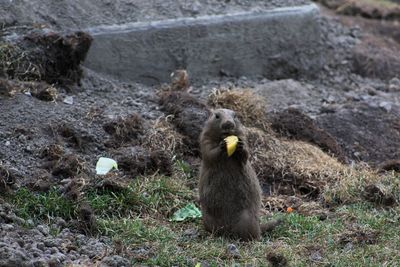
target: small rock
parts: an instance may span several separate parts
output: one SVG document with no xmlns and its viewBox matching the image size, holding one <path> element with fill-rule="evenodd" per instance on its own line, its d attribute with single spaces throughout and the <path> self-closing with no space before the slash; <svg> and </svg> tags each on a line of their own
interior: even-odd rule
<svg viewBox="0 0 400 267">
<path fill-rule="evenodd" d="M 67 224 L 65 220 L 61 218 L 57 218 L 55 222 L 56 225 L 61 229 L 65 228 L 67 225 Z"/>
<path fill-rule="evenodd" d="M 45 251 L 46 249 L 46 247 L 44 243 L 43 242 L 39 242 L 37 243 L 36 244 L 36 248 L 42 251 Z"/>
<path fill-rule="evenodd" d="M 348 252 L 352 250 L 354 246 L 352 242 L 349 242 L 345 245 L 344 250 L 346 252 Z"/>
<path fill-rule="evenodd" d="M 58 247 L 62 242 L 62 240 L 58 238 L 54 239 L 55 238 L 49 238 L 45 240 L 44 241 L 45 246 L 50 248 L 54 247 Z"/>
<path fill-rule="evenodd" d="M 6 141 L 5 144 L 5 146 L 9 146 L 10 145 L 10 141 Z"/>
<path fill-rule="evenodd" d="M 320 251 L 312 251 L 310 257 L 309 257 L 311 261 L 318 262 L 322 261 L 323 258 L 322 257 Z"/>
<path fill-rule="evenodd" d="M 190 229 L 186 229 L 183 234 L 184 237 L 189 239 L 193 239 L 197 238 L 199 234 L 197 229 L 193 228 L 188 228 Z"/>
<path fill-rule="evenodd" d="M 227 249 L 227 253 L 229 257 L 235 258 L 237 259 L 241 257 L 239 250 L 234 244 L 228 244 Z"/>
<path fill-rule="evenodd" d="M 392 78 L 389 82 L 389 91 L 400 91 L 400 79 L 396 77 L 394 78 Z"/>
<path fill-rule="evenodd" d="M 49 235 L 49 231 L 50 231 L 48 226 L 46 225 L 38 225 L 37 228 L 42 234 L 46 236 Z"/>
<path fill-rule="evenodd" d="M 73 96 L 69 96 L 65 97 L 63 101 L 64 103 L 69 105 L 73 105 L 74 101 Z"/>
<path fill-rule="evenodd" d="M 30 261 L 28 265 L 30 266 L 39 267 L 46 267 L 48 266 L 47 261 L 43 258 L 38 258 L 40 259 L 35 259 Z"/>
<path fill-rule="evenodd" d="M 1 247 L 0 250 L 0 266 L 25 266 L 26 264 L 26 260 L 29 258 L 20 250 L 15 249 L 8 247 Z"/>
<path fill-rule="evenodd" d="M 101 262 L 99 266 L 102 267 L 120 267 L 131 266 L 130 261 L 122 257 L 117 255 L 112 255 L 114 256 L 108 256 L 104 258 Z"/>
<path fill-rule="evenodd" d="M 2 224 L 1 226 L 2 230 L 6 231 L 6 232 L 14 230 L 14 226 L 10 224 Z"/>
<path fill-rule="evenodd" d="M 35 224 L 34 223 L 32 219 L 28 219 L 27 221 L 26 219 L 26 224 L 30 227 L 31 227 Z"/>
<path fill-rule="evenodd" d="M 379 107 L 384 109 L 386 112 L 390 112 L 392 108 L 392 104 L 391 103 L 386 101 L 383 101 L 379 103 Z"/>
</svg>

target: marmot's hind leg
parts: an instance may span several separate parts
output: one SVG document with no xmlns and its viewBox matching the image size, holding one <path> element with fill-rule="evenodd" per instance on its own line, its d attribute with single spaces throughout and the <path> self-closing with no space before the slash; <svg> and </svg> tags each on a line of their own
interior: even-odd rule
<svg viewBox="0 0 400 267">
<path fill-rule="evenodd" d="M 260 227 L 258 220 L 255 215 L 250 212 L 247 209 L 242 211 L 236 224 L 232 226 L 232 235 L 236 236 L 242 240 L 243 241 L 250 241 L 255 239 L 255 240 L 259 239 L 261 234 Z"/>
</svg>

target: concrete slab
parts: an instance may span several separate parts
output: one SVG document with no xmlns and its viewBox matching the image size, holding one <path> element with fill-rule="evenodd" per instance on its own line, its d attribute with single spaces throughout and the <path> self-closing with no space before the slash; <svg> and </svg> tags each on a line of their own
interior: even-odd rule
<svg viewBox="0 0 400 267">
<path fill-rule="evenodd" d="M 85 63 L 87 67 L 104 74 L 108 74 L 120 79 L 151 84 L 168 81 L 170 73 L 175 69 L 184 68 L 188 70 L 193 79 L 205 79 L 218 76 L 222 74 L 235 76 L 262 76 L 273 79 L 314 75 L 322 65 L 319 25 L 317 21 L 319 10 L 315 4 L 308 5 L 273 9 L 258 12 L 246 12 L 233 14 L 173 19 L 149 22 L 139 22 L 110 26 L 100 26 L 86 29 L 95 38 Z"/>
</svg>

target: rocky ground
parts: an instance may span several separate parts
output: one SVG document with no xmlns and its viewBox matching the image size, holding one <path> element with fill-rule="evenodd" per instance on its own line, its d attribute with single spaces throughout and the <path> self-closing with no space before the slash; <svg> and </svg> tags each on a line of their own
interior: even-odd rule
<svg viewBox="0 0 400 267">
<path fill-rule="evenodd" d="M 207 108 L 214 105 L 208 96 L 217 90 L 249 90 L 266 103 L 261 114 L 274 133 L 270 135 L 268 146 L 312 152 L 311 159 L 323 159 L 334 171 L 321 174 L 319 169 L 307 170 L 310 177 L 334 176 L 349 166 L 367 163 L 376 171 L 400 171 L 400 47 L 397 21 L 373 21 L 362 18 L 341 16 L 321 6 L 322 42 L 326 49 L 327 63 L 315 79 L 286 79 L 274 81 L 224 77 L 201 83 L 191 85 L 189 99 L 182 93 L 168 95 L 169 85 L 147 86 L 110 79 L 80 66 L 90 45 L 91 38 L 83 33 L 63 33 L 68 29 L 77 29 L 104 23 L 119 23 L 136 19 L 144 20 L 155 15 L 142 12 L 151 2 L 120 1 L 118 5 L 109 1 L 103 1 L 94 8 L 84 1 L 72 6 L 66 13 L 60 14 L 61 7 L 30 1 L 0 2 L 3 21 L 0 48 L 0 150 L 0 266 L 62 266 L 69 265 L 128 266 L 134 262 L 145 262 L 156 254 L 148 243 L 155 238 L 140 226 L 140 234 L 134 235 L 139 241 L 134 247 L 122 248 L 112 234 L 119 232 L 107 224 L 107 218 L 116 215 L 105 206 L 117 207 L 120 216 L 137 216 L 145 226 L 147 216 L 163 226 L 166 220 L 177 207 L 192 197 L 196 187 L 195 173 L 199 162 L 196 137 Z M 266 167 L 272 168 L 272 174 L 261 168 L 259 173 L 266 192 L 265 214 L 285 210 L 292 201 L 300 201 L 299 209 L 316 204 L 319 216 L 340 216 L 341 212 L 331 214 L 327 206 L 332 204 L 323 188 L 329 181 L 321 185 L 310 180 L 300 184 L 284 181 L 277 173 L 288 172 L 303 182 L 305 176 L 274 163 Z M 240 8 L 252 9 L 279 6 L 279 1 L 204 1 L 196 1 L 189 5 L 178 1 L 175 9 L 160 4 L 157 8 L 157 18 L 223 13 Z M 190 189 L 190 193 L 175 184 L 166 186 L 169 191 L 163 193 L 156 204 L 146 200 L 151 189 L 145 182 L 138 184 L 139 200 L 122 200 L 102 205 L 104 195 L 93 195 L 92 189 L 126 192 L 126 183 L 137 182 L 133 177 L 154 177 L 159 174 L 174 177 Z M 371 185 L 368 190 L 364 188 L 368 200 L 389 206 L 396 205 L 398 194 L 394 185 L 389 193 Z M 118 159 L 120 171 L 104 180 L 95 175 L 95 164 L 100 155 Z M 196 223 L 173 232 L 180 238 L 204 238 L 202 232 L 195 231 Z M 375 242 L 374 233 L 368 232 L 364 241 L 343 241 L 345 245 L 360 242 Z M 19 6 L 32 5 L 27 16 L 21 17 Z M 31 25 L 32 21 L 63 31 L 59 34 L 37 25 Z M 322 252 L 314 247 L 312 254 L 314 258 L 322 257 Z M 127 215 L 122 205 L 135 206 Z M 182 109 L 171 108 L 171 103 L 182 103 Z M 268 260 L 282 262 L 278 256 L 271 255 Z M 157 178 L 157 186 L 163 188 L 163 178 Z M 90 21 L 81 18 L 88 16 L 84 10 L 92 12 Z M 184 259 L 185 265 L 194 265 L 191 259 Z M 174 261 L 163 264 L 155 261 L 159 265 L 174 265 Z M 257 168 L 264 166 L 254 159 Z M 159 237 L 169 236 L 160 230 Z M 141 241 L 147 234 L 150 241 Z M 235 258 L 232 253 L 228 252 L 228 258 Z M 319 148 L 308 148 L 309 143 Z M 262 127 L 248 123 L 249 127 Z"/>
</svg>

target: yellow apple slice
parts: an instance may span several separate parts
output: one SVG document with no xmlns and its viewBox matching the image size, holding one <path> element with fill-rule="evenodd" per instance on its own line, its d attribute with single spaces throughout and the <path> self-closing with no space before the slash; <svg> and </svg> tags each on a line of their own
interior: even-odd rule
<svg viewBox="0 0 400 267">
<path fill-rule="evenodd" d="M 224 139 L 226 143 L 227 153 L 229 158 L 235 151 L 237 146 L 237 144 L 239 140 L 237 136 L 233 135 L 232 135 L 230 136 L 229 136 Z"/>
</svg>

